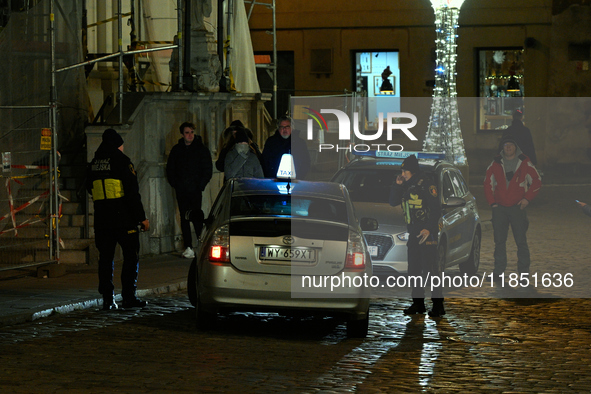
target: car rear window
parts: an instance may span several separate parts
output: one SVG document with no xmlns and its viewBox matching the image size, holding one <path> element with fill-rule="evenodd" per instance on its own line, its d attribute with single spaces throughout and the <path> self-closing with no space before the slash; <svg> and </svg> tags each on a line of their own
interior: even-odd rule
<svg viewBox="0 0 591 394">
<path fill-rule="evenodd" d="M 302 217 L 332 221 L 343 223 L 348 223 L 346 206 L 343 201 L 315 198 L 298 197 L 291 195 L 248 195 L 244 196 L 236 196 L 231 199 L 231 217 L 254 216 L 283 216 Z"/>
<path fill-rule="evenodd" d="M 343 184 L 347 187 L 352 201 L 357 202 L 388 203 L 389 201 L 390 189 L 397 176 L 401 173 L 399 169 L 392 168 L 391 170 L 355 170 L 349 169 L 340 173 L 333 181 Z"/>
</svg>

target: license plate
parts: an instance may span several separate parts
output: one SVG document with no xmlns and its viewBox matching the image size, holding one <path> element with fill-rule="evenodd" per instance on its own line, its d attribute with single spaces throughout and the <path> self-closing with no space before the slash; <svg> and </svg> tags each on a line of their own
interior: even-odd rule
<svg viewBox="0 0 591 394">
<path fill-rule="evenodd" d="M 379 251 L 378 250 L 378 246 L 368 246 L 368 250 L 371 256 L 373 257 L 378 256 Z"/>
<path fill-rule="evenodd" d="M 263 260 L 276 260 L 299 261 L 316 261 L 316 255 L 315 250 L 306 248 L 291 248 L 269 247 L 260 247 L 260 258 Z"/>
</svg>

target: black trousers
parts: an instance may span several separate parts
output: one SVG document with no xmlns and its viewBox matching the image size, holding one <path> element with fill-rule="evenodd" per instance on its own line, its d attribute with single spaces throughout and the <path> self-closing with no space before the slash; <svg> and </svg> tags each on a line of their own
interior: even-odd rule
<svg viewBox="0 0 591 394">
<path fill-rule="evenodd" d="M 409 283 L 413 284 L 411 294 L 412 298 L 425 298 L 425 288 L 431 288 L 431 280 L 425 282 L 428 276 L 440 275 L 440 270 L 438 258 L 438 234 L 431 233 L 427 239 L 423 244 L 419 244 L 419 238 L 417 238 L 418 233 L 411 232 L 407 243 L 408 251 L 408 269 Z M 442 287 L 434 287 L 431 296 L 433 299 L 438 298 L 443 298 L 443 294 Z M 424 278 L 422 285 L 420 280 L 412 280 L 411 277 L 420 277 Z"/>
<path fill-rule="evenodd" d="M 126 230 L 122 229 L 95 229 L 95 243 L 99 253 L 98 273 L 99 279 L 99 293 L 102 294 L 104 299 L 108 299 L 113 296 L 114 288 L 113 280 L 114 272 L 114 256 L 117 243 L 121 246 L 123 257 L 123 263 L 121 273 L 122 295 L 124 300 L 131 300 L 135 298 L 139 265 L 139 233 L 137 229 Z"/>
<path fill-rule="evenodd" d="M 190 224 L 192 222 L 197 237 L 199 237 L 203 226 L 203 218 L 204 214 L 201 208 L 202 202 L 202 191 L 189 192 L 185 192 L 177 190 L 176 193 L 176 197 L 180 214 L 180 222 L 184 245 L 185 248 L 192 247 L 192 236 Z M 187 211 L 191 211 L 190 217 L 186 218 Z"/>
</svg>

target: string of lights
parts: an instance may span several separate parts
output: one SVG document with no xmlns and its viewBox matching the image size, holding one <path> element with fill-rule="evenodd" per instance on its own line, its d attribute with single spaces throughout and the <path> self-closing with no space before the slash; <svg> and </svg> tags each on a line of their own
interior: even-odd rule
<svg viewBox="0 0 591 394">
<path fill-rule="evenodd" d="M 460 125 L 460 121 L 457 101 L 456 78 L 456 66 L 457 62 L 456 45 L 459 10 L 464 0 L 430 0 L 435 11 L 436 45 L 435 85 L 428 129 L 423 145 L 423 150 L 433 152 L 444 152 L 447 160 L 457 165 L 468 165 Z"/>
</svg>

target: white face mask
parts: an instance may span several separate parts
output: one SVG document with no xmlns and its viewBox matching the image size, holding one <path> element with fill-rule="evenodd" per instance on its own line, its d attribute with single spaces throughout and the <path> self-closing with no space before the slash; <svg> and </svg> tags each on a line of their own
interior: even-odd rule
<svg viewBox="0 0 591 394">
<path fill-rule="evenodd" d="M 247 144 L 236 144 L 236 149 L 238 153 L 243 154 L 247 153 L 249 149 L 249 145 Z"/>
</svg>

